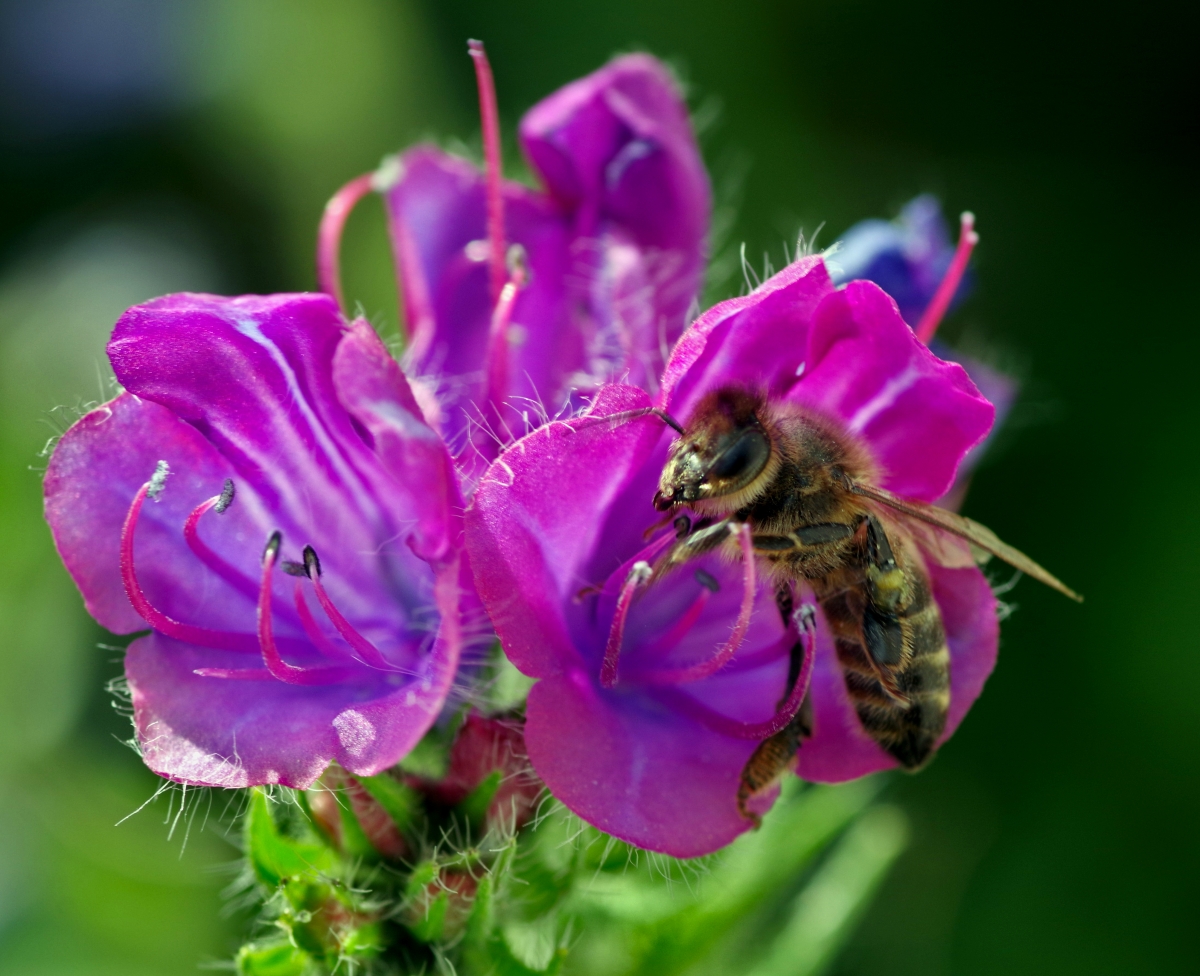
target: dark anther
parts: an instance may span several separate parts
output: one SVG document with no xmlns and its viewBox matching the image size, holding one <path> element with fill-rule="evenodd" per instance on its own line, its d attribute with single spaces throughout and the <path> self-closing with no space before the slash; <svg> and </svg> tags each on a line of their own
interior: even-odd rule
<svg viewBox="0 0 1200 976">
<path fill-rule="evenodd" d="M 311 579 L 321 576 L 322 571 L 319 558 L 314 548 L 310 545 L 306 545 L 303 551 L 304 566 L 306 571 L 306 575 Z"/>
<path fill-rule="evenodd" d="M 720 591 L 720 584 L 716 578 L 706 571 L 698 568 L 695 572 L 695 578 L 699 584 L 715 594 Z"/>
<path fill-rule="evenodd" d="M 167 478 L 170 473 L 170 469 L 168 463 L 164 460 L 158 460 L 155 470 L 150 479 L 146 495 L 154 501 L 158 501 L 164 488 Z"/>
<path fill-rule="evenodd" d="M 265 564 L 268 559 L 274 560 L 280 550 L 282 543 L 282 535 L 280 531 L 276 530 L 271 535 L 268 540 L 264 549 L 262 560 Z"/>
<path fill-rule="evenodd" d="M 281 567 L 284 573 L 296 577 L 307 577 L 308 573 L 306 567 L 302 564 L 290 560 L 286 560 L 281 563 Z"/>
<path fill-rule="evenodd" d="M 214 507 L 216 513 L 221 514 L 229 508 L 233 501 L 235 496 L 235 488 L 233 480 L 228 478 L 224 482 L 223 488 L 218 500 Z"/>
<path fill-rule="evenodd" d="M 686 515 L 680 515 L 673 520 L 673 525 L 677 539 L 683 539 L 690 533 L 692 525 L 690 518 Z"/>
</svg>

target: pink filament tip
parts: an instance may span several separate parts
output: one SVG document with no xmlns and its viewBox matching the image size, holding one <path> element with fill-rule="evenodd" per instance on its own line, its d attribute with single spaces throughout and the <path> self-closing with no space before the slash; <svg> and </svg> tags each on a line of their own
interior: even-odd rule
<svg viewBox="0 0 1200 976">
<path fill-rule="evenodd" d="M 356 205 L 372 188 L 374 173 L 368 173 L 353 179 L 334 194 L 327 203 L 319 226 L 316 261 L 318 285 L 321 291 L 333 296 L 340 308 L 345 306 L 340 277 L 340 244 L 347 219 Z"/>
<path fill-rule="evenodd" d="M 360 634 L 336 607 L 324 588 L 320 578 L 320 572 L 314 556 L 312 560 L 306 560 L 306 565 L 310 566 L 309 574 L 318 602 L 335 628 L 359 656 L 360 660 L 371 668 L 388 671 L 398 671 L 370 641 Z"/>
<path fill-rule="evenodd" d="M 754 605 L 757 587 L 756 566 L 749 523 L 743 523 L 736 529 L 742 554 L 743 574 L 743 595 L 739 613 L 729 638 L 709 660 L 690 667 L 655 672 L 652 677 L 653 683 L 683 684 L 698 681 L 711 676 L 726 666 L 736 654 L 745 639 Z"/>
<path fill-rule="evenodd" d="M 979 239 L 974 229 L 974 215 L 968 211 L 961 215 L 960 235 L 956 250 L 949 267 L 932 299 L 922 315 L 915 331 L 917 338 L 927 345 L 933 338 L 956 293 L 966 269 L 970 256 Z"/>
<path fill-rule="evenodd" d="M 199 536 L 199 522 L 205 514 L 215 508 L 219 511 L 225 496 L 219 495 L 208 499 L 196 507 L 189 515 L 184 525 L 183 532 L 187 544 L 191 550 L 206 566 L 232 586 L 253 599 L 257 592 L 257 584 L 226 561 L 208 546 Z"/>
<path fill-rule="evenodd" d="M 607 641 L 599 678 L 602 688 L 613 688 L 618 682 L 618 664 L 625 626 L 629 611 L 638 588 L 648 580 L 651 574 L 651 568 L 647 562 L 640 561 L 634 564 L 622 586 Z"/>
<path fill-rule="evenodd" d="M 493 303 L 498 302 L 506 279 L 506 253 L 504 223 L 504 203 L 502 193 L 501 149 L 496 95 L 493 75 L 482 41 L 468 40 L 469 53 L 474 62 L 479 98 L 486 171 L 487 228 L 489 244 L 490 294 Z"/>
<path fill-rule="evenodd" d="M 485 399 L 497 414 L 508 391 L 509 381 L 509 350 L 508 331 L 515 304 L 526 277 L 523 266 L 518 262 L 514 268 L 511 276 L 502 288 L 494 309 L 489 329 L 485 361 L 486 365 L 486 384 Z"/>
</svg>

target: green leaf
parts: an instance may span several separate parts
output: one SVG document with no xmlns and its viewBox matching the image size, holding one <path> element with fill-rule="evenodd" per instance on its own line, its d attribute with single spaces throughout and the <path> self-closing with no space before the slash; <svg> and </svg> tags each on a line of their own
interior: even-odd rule
<svg viewBox="0 0 1200 976">
<path fill-rule="evenodd" d="M 458 731 L 465 719 L 467 709 L 465 708 L 454 715 L 452 719 L 444 725 L 434 725 L 399 764 L 399 768 L 405 772 L 425 779 L 440 780 L 447 774 L 449 766 L 449 753 Z"/>
<path fill-rule="evenodd" d="M 848 830 L 828 859 L 796 899 L 789 918 L 761 963 L 750 971 L 750 976 L 811 976 L 824 970 L 854 930 L 875 892 L 895 860 L 908 844 L 909 831 L 905 815 L 895 806 L 880 806 L 867 812 Z"/>
<path fill-rule="evenodd" d="M 246 845 L 247 855 L 256 877 L 266 886 L 275 887 L 290 879 L 314 880 L 331 869 L 333 862 L 333 853 L 323 844 L 293 839 L 284 835 L 279 829 L 271 810 L 271 802 L 263 790 L 257 787 L 250 790 L 250 804 L 246 819 Z"/>
<path fill-rule="evenodd" d="M 502 780 L 502 772 L 494 769 L 462 802 L 458 807 L 470 820 L 474 824 L 482 823 Z"/>
<path fill-rule="evenodd" d="M 374 958 L 382 952 L 385 946 L 382 926 L 378 923 L 371 923 L 359 927 L 348 933 L 343 940 L 340 947 L 342 956 L 358 961 L 362 961 Z"/>
<path fill-rule="evenodd" d="M 440 875 L 440 866 L 436 861 L 427 860 L 415 866 L 406 885 L 405 896 L 406 908 L 403 919 L 405 925 L 419 941 L 430 943 L 440 938 L 444 928 L 445 918 L 449 902 L 449 893 L 443 890 L 434 895 L 430 889 Z"/>
<path fill-rule="evenodd" d="M 696 896 L 682 894 L 675 909 L 659 884 L 622 885 L 623 878 L 609 875 L 596 879 L 609 884 L 596 886 L 597 895 L 609 895 L 609 911 L 616 910 L 627 930 L 625 941 L 635 960 L 631 973 L 659 976 L 682 971 L 721 952 L 723 945 L 753 944 L 761 935 L 746 930 L 785 894 L 789 885 L 872 800 L 880 787 L 876 781 L 860 781 L 835 787 L 805 786 L 795 779 L 786 782 L 783 794 L 759 830 L 743 835 L 712 861 L 710 869 L 695 882 Z"/>
<path fill-rule="evenodd" d="M 380 775 L 355 778 L 376 802 L 380 804 L 403 833 L 411 832 L 416 824 L 422 800 L 417 792 L 395 778 L 385 773 Z"/>
<path fill-rule="evenodd" d="M 373 861 L 379 858 L 379 853 L 369 840 L 357 817 L 348 794 L 335 794 L 341 827 L 341 840 L 344 851 L 351 856 Z"/>
<path fill-rule="evenodd" d="M 306 976 L 314 971 L 313 961 L 308 954 L 287 943 L 281 943 L 268 946 L 247 945 L 242 947 L 236 958 L 236 972 L 242 976 Z"/>
</svg>

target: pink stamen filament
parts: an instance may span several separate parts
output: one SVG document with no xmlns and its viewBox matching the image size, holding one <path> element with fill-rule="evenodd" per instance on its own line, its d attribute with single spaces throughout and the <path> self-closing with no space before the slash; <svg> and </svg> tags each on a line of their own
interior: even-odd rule
<svg viewBox="0 0 1200 976">
<path fill-rule="evenodd" d="M 710 590 L 702 587 L 700 594 L 686 610 L 676 620 L 671 627 L 653 646 L 647 655 L 656 657 L 665 656 L 682 641 L 697 623 L 711 596 Z M 652 684 L 661 671 L 655 670 L 642 671 L 636 669 L 626 673 L 627 679 L 636 682 L 642 682 L 648 678 Z"/>
<path fill-rule="evenodd" d="M 914 331 L 919 340 L 928 345 L 933 338 L 958 289 L 966 269 L 970 256 L 979 239 L 974 229 L 974 214 L 965 211 L 961 216 L 960 234 L 955 253 L 948 269 Z"/>
<path fill-rule="evenodd" d="M 773 717 L 764 722 L 752 723 L 738 721 L 715 711 L 685 692 L 669 686 L 656 690 L 655 695 L 663 703 L 697 721 L 714 732 L 735 738 L 761 741 L 783 730 L 799 711 L 809 687 L 815 656 L 815 628 L 811 626 L 805 628 L 803 636 L 808 638 L 800 671 L 787 697 Z"/>
<path fill-rule="evenodd" d="M 121 531 L 119 557 L 120 572 L 127 596 L 134 609 L 154 630 L 179 641 L 225 650 L 258 653 L 257 642 L 252 635 L 218 631 L 182 623 L 166 615 L 153 606 L 141 588 L 134 566 L 134 540 L 136 525 L 151 485 L 148 481 L 139 490 L 132 501 Z"/>
<path fill-rule="evenodd" d="M 737 530 L 742 555 L 743 573 L 743 595 L 739 613 L 730 636 L 713 657 L 706 661 L 683 668 L 647 670 L 638 674 L 638 682 L 648 684 L 679 684 L 695 682 L 711 676 L 726 666 L 739 650 L 747 633 L 754 605 L 757 586 L 755 561 L 749 524 L 744 522 Z"/>
<path fill-rule="evenodd" d="M 389 671 L 397 671 L 401 670 L 392 665 L 373 644 L 357 631 L 335 606 L 321 583 L 319 569 L 314 567 L 310 570 L 309 577 L 312 582 L 319 603 L 334 627 L 359 656 L 362 662 L 373 668 Z"/>
<path fill-rule="evenodd" d="M 618 683 L 618 662 L 624 634 L 625 623 L 637 589 L 641 585 L 649 578 L 651 570 L 648 563 L 640 561 L 634 564 L 622 586 L 609 632 L 599 678 L 602 688 L 612 688 Z"/>
<path fill-rule="evenodd" d="M 219 494 L 203 502 L 190 513 L 184 525 L 184 537 L 190 549 L 206 566 L 232 586 L 253 599 L 257 597 L 257 585 L 247 576 L 224 560 L 199 537 L 198 525 L 203 515 L 215 507 L 223 499 Z"/>
<path fill-rule="evenodd" d="M 508 281 L 504 284 L 494 308 L 489 330 L 486 354 L 486 386 L 485 399 L 497 413 L 508 391 L 509 381 L 509 345 L 508 330 L 516 300 L 525 282 L 525 271 L 518 263 Z"/>
<path fill-rule="evenodd" d="M 506 278 L 506 256 L 502 186 L 501 153 L 498 112 L 494 80 L 483 42 L 476 40 L 468 40 L 469 53 L 474 62 L 479 98 L 486 171 L 487 230 L 489 243 L 490 295 L 493 303 L 499 302 Z"/>
<path fill-rule="evenodd" d="M 272 589 L 272 573 L 278 559 L 279 543 L 277 537 L 273 537 L 273 541 L 269 543 L 263 559 L 263 568 L 257 612 L 257 626 L 258 638 L 264 663 L 272 676 L 285 683 L 301 685 L 327 684 L 347 676 L 347 669 L 328 667 L 308 669 L 291 665 L 282 659 L 274 639 L 271 617 Z"/>
<path fill-rule="evenodd" d="M 340 308 L 345 307 L 340 276 L 340 246 L 345 225 L 350 214 L 359 201 L 371 191 L 374 173 L 368 173 L 353 179 L 335 193 L 327 203 L 319 226 L 317 252 L 317 277 L 320 290 L 334 297 Z"/>
<path fill-rule="evenodd" d="M 303 590 L 304 586 L 302 582 L 298 580 L 295 585 L 294 592 L 294 603 L 302 626 L 306 634 L 321 653 L 335 660 L 360 662 L 347 650 L 334 643 L 321 629 L 306 601 Z"/>
</svg>

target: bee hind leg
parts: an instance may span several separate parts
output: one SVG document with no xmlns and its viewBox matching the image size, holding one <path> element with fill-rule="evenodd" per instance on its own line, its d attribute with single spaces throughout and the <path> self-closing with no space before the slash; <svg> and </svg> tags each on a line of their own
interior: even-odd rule
<svg viewBox="0 0 1200 976">
<path fill-rule="evenodd" d="M 751 755 L 742 771 L 737 794 L 737 805 L 740 816 L 751 822 L 756 830 L 761 825 L 761 816 L 748 807 L 749 802 L 775 784 L 784 773 L 794 765 L 801 738 L 811 734 L 811 708 L 810 697 L 806 696 L 799 712 L 781 731 L 762 741 Z"/>
</svg>

